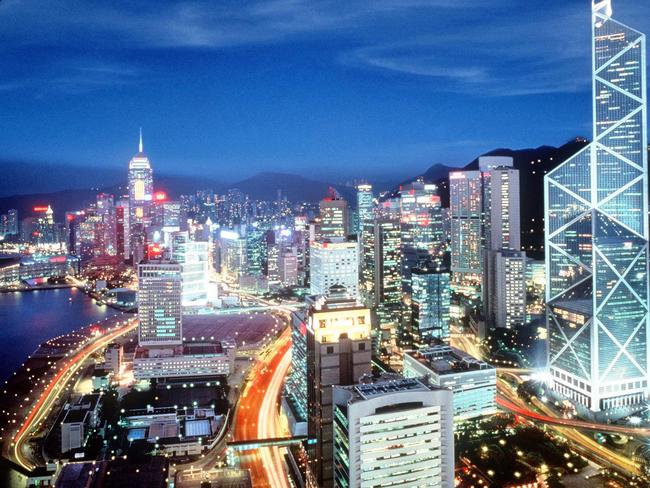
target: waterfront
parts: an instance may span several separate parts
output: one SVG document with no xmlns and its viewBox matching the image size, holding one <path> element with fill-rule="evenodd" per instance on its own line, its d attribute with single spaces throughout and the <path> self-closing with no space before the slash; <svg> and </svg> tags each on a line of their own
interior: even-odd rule
<svg viewBox="0 0 650 488">
<path fill-rule="evenodd" d="M 71 288 L 0 294 L 0 342 L 11 347 L 5 347 L 0 359 L 0 381 L 4 382 L 24 361 L 42 342 L 59 335 L 67 333 L 91 323 L 121 313 L 104 305 L 97 305 L 93 300 L 78 289 Z"/>
</svg>

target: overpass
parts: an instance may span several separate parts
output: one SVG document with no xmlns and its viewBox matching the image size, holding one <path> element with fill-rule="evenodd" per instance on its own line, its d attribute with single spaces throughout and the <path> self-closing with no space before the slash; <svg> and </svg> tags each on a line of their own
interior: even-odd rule
<svg viewBox="0 0 650 488">
<path fill-rule="evenodd" d="M 261 439 L 256 439 L 240 441 L 233 441 L 227 442 L 228 449 L 239 451 L 253 450 L 265 447 L 283 447 L 295 444 L 299 444 L 307 439 L 307 436 L 295 436 L 291 437 L 285 437 Z"/>
</svg>

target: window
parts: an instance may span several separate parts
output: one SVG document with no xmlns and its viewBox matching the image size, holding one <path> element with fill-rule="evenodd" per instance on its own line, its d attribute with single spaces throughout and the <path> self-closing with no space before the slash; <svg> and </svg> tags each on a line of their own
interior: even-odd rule
<svg viewBox="0 0 650 488">
<path fill-rule="evenodd" d="M 360 343 L 359 346 L 358 350 L 361 351 L 365 351 L 366 349 L 366 343 L 364 342 L 365 343 Z"/>
<path fill-rule="evenodd" d="M 326 350 L 326 353 L 329 354 L 333 354 L 334 352 L 334 347 L 332 346 L 328 346 Z"/>
</svg>

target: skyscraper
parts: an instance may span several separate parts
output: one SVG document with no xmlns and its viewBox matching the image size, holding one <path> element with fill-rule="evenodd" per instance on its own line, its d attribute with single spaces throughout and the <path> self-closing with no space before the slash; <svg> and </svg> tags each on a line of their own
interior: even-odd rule
<svg viewBox="0 0 650 488">
<path fill-rule="evenodd" d="M 130 250 L 134 260 L 134 264 L 137 264 L 144 254 L 144 248 L 146 241 L 146 228 L 151 222 L 151 208 L 153 197 L 153 174 L 151 165 L 149 159 L 143 152 L 143 146 L 142 131 L 140 131 L 139 149 L 137 154 L 130 160 L 129 165 L 128 179 L 129 197 L 129 210 Z"/>
<path fill-rule="evenodd" d="M 171 243 L 172 259 L 181 265 L 182 281 L 182 306 L 202 306 L 207 304 L 209 280 L 208 257 L 209 253 L 208 242 L 194 241 L 190 240 L 187 231 L 182 232 L 176 232 L 172 234 Z"/>
<path fill-rule="evenodd" d="M 370 310 L 359 303 L 341 286 L 333 286 L 327 296 L 318 297 L 308 311 L 306 324 L 308 405 L 308 445 L 309 463 L 311 471 L 321 487 L 327 488 L 332 486 L 333 476 L 333 460 L 332 427 L 333 415 L 332 386 L 337 385 L 349 385 L 357 383 L 361 377 L 371 372 L 371 344 L 370 335 L 371 323 Z"/>
<path fill-rule="evenodd" d="M 364 231 L 364 225 L 367 223 L 372 221 L 374 217 L 374 208 L 372 186 L 368 184 L 361 184 L 357 186 L 357 198 L 358 220 L 358 226 L 356 230 L 359 242 L 363 242 L 361 237 Z"/>
<path fill-rule="evenodd" d="M 412 322 L 411 333 L 411 342 L 414 348 L 418 349 L 430 343 L 434 340 L 449 341 L 450 333 L 450 303 L 451 299 L 450 276 L 448 269 L 443 268 L 439 263 L 431 262 L 412 270 L 412 281 L 411 318 Z"/>
<path fill-rule="evenodd" d="M 320 201 L 320 230 L 319 237 L 323 239 L 334 238 L 345 238 L 349 235 L 348 228 L 348 203 L 333 189 L 331 189 L 331 195 Z"/>
<path fill-rule="evenodd" d="M 140 346 L 172 346 L 182 344 L 182 311 L 181 307 L 182 287 L 182 269 L 178 263 L 170 261 L 152 261 L 138 265 L 138 314 L 139 322 L 138 337 Z"/>
<path fill-rule="evenodd" d="M 402 344 L 406 338 L 406 334 L 402 327 L 402 285 L 400 269 L 402 258 L 401 235 L 400 223 L 397 219 L 379 218 L 375 222 L 374 229 L 375 233 L 374 238 L 375 247 L 374 252 L 375 261 L 374 268 L 375 274 L 374 283 L 375 287 L 374 294 L 374 301 L 377 313 L 379 331 L 375 331 L 380 343 L 386 340 L 396 339 Z"/>
<path fill-rule="evenodd" d="M 381 379 L 376 382 L 346 387 L 336 386 L 333 390 L 334 412 L 334 488 L 360 488 L 386 486 L 453 488 L 454 484 L 454 449 L 452 391 L 433 387 L 415 379 Z"/>
<path fill-rule="evenodd" d="M 648 397 L 648 213 L 646 75 L 645 35 L 612 19 L 611 1 L 600 1 L 593 4 L 592 28 L 594 142 L 545 176 L 546 296 L 549 337 L 549 365 L 554 389 L 594 411 L 641 403 Z"/>
<path fill-rule="evenodd" d="M 482 180 L 480 171 L 458 171 L 449 173 L 450 195 L 451 242 L 451 262 L 452 280 L 456 288 L 471 294 L 471 290 L 478 290 L 482 279 Z"/>
</svg>

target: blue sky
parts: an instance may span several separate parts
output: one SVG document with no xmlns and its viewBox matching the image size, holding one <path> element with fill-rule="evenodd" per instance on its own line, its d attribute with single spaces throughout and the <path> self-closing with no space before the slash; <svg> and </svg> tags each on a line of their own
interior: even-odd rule
<svg viewBox="0 0 650 488">
<path fill-rule="evenodd" d="M 493 148 L 559 145 L 576 135 L 589 136 L 591 116 L 590 91 L 590 2 L 586 0 L 360 0 L 182 1 L 0 0 L 0 158 L 102 167 L 124 167 L 136 148 L 138 126 L 144 127 L 146 149 L 156 170 L 167 173 L 209 174 L 213 179 L 232 181 L 262 171 L 285 171 L 338 181 L 354 177 L 393 178 L 418 174 L 434 163 L 460 165 Z M 640 30 L 650 31 L 650 4 L 636 0 L 614 0 L 615 17 Z"/>
</svg>

